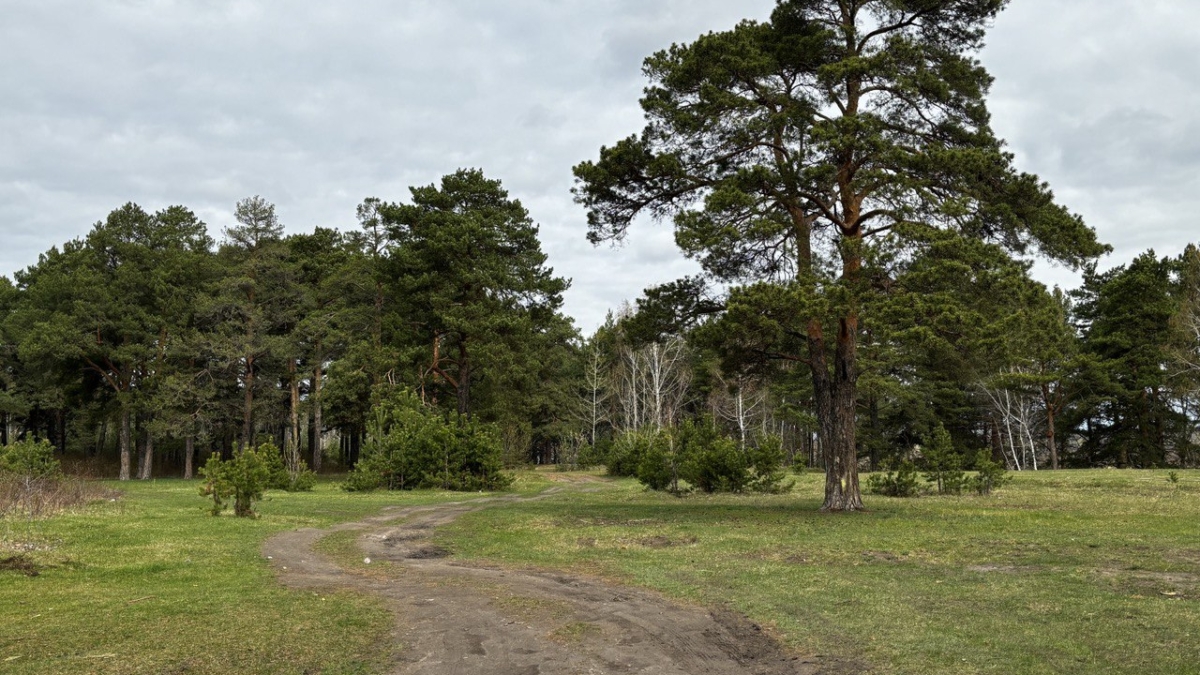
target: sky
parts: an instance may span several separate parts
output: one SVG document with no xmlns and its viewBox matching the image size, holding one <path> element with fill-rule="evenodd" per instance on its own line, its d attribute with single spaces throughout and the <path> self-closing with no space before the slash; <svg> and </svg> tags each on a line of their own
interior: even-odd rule
<svg viewBox="0 0 1200 675">
<path fill-rule="evenodd" d="M 338 3 L 286 0 L 0 0 L 0 267 L 3 276 L 36 263 L 39 252 L 85 234 L 109 212 L 131 200 L 152 211 L 177 203 L 195 210 L 219 240 L 239 199 L 258 194 L 274 203 L 289 233 L 320 227 L 356 228 L 355 206 L 367 197 L 404 201 L 411 185 L 428 185 L 461 167 L 481 168 L 530 210 L 555 273 L 573 279 L 564 307 L 585 333 L 597 327 L 608 311 L 652 286 L 695 272 L 675 249 L 669 224 L 639 223 L 623 247 L 594 247 L 586 242 L 586 213 L 571 198 L 572 166 L 640 129 L 641 60 L 656 50 L 750 19 L 767 20 L 774 0 L 346 0 Z M 1007 140 L 1020 169 L 1038 174 L 1115 249 L 1101 267 L 1123 264 L 1148 248 L 1173 256 L 1200 235 L 1200 4 L 1187 0 L 1013 0 L 994 25 L 980 58 L 995 78 L 990 102 L 996 134 Z M 1078 278 L 1068 270 L 1039 263 L 1035 275 L 1048 283 L 1075 286 Z"/>
</svg>

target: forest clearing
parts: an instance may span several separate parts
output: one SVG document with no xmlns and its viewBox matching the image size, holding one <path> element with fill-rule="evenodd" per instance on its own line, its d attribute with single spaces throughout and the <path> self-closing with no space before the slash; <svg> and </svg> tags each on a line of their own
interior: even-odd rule
<svg viewBox="0 0 1200 675">
<path fill-rule="evenodd" d="M 1092 470 L 1022 475 L 989 497 L 869 498 L 867 513 L 854 517 L 820 514 L 821 477 L 803 474 L 790 494 L 674 497 L 592 473 L 521 472 L 511 492 L 475 496 L 438 492 L 352 494 L 323 480 L 312 493 L 268 493 L 257 519 L 208 517 L 191 481 L 109 484 L 125 494 L 48 520 L 7 524 L 2 560 L 20 556 L 31 567 L 0 571 L 0 658 L 5 673 L 346 673 L 413 672 L 414 643 L 402 637 L 419 607 L 393 615 L 384 588 L 424 573 L 409 566 L 431 562 L 492 575 L 427 587 L 423 601 L 448 593 L 443 610 L 476 594 L 471 616 L 492 612 L 514 623 L 512 630 L 545 647 L 544 654 L 586 654 L 588 645 L 605 644 L 605 623 L 575 619 L 568 601 L 522 585 L 520 572 L 598 585 L 627 600 L 657 592 L 677 606 L 747 617 L 733 625 L 758 625 L 781 647 L 794 670 L 744 672 L 981 673 L 1189 673 L 1200 660 L 1195 634 L 1200 622 L 1200 472 L 1181 471 L 1173 483 L 1163 471 Z M 304 570 L 284 570 L 263 545 L 273 536 L 300 528 L 337 530 L 315 538 L 318 557 L 337 571 L 334 578 L 303 581 Z M 408 522 L 429 539 L 392 561 L 369 536 Z M 434 523 L 420 524 L 421 508 L 460 501 Z M 487 672 L 484 654 L 459 646 Z M 547 662 L 538 673 L 572 672 Z M 448 642 L 467 633 L 446 629 Z"/>
<path fill-rule="evenodd" d="M 200 673 L 487 675 L 843 675 L 1200 674 L 1200 243 L 1185 217 L 1200 193 L 1191 53 L 1200 12 L 1176 3 L 1094 0 L 1069 9 L 1029 0 L 624 0 L 601 3 L 290 3 L 280 0 L 158 3 L 17 3 L 0 29 L 0 61 L 15 93 L 0 114 L 0 537 L 0 670 L 4 675 Z M 1005 63 L 988 50 L 1010 7 L 1025 17 L 1023 40 Z M 1051 106 L 1004 88 L 1017 72 L 1062 96 Z M 1103 96 L 1087 101 L 1068 72 L 1089 74 Z M 1043 18 L 1057 20 L 1077 41 L 1042 30 Z M 1111 37 L 1087 36 L 1105 18 Z"/>
</svg>

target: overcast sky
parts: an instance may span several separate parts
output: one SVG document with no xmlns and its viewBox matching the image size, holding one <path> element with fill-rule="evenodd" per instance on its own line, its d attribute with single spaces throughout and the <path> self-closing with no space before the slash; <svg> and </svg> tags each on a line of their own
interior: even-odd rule
<svg viewBox="0 0 1200 675">
<path fill-rule="evenodd" d="M 354 207 L 365 197 L 406 200 L 409 186 L 429 184 L 460 167 L 480 167 L 529 208 L 556 273 L 574 279 L 565 307 L 585 332 L 597 326 L 608 309 L 652 286 L 693 271 L 674 249 L 669 225 L 639 227 L 623 249 L 593 248 L 585 242 L 585 213 L 570 199 L 571 166 L 640 128 L 641 59 L 659 48 L 732 26 L 741 18 L 767 19 L 774 0 L 347 0 L 339 3 L 286 0 L 0 0 L 0 275 L 34 264 L 39 252 L 85 233 L 115 207 L 132 200 L 151 210 L 180 203 L 198 212 L 218 240 L 238 199 L 258 194 L 275 203 L 289 232 L 309 231 L 315 226 L 355 228 Z M 1020 167 L 1049 181 L 1061 201 L 1083 216 L 1116 251 L 1106 264 L 1122 264 L 1146 248 L 1173 255 L 1200 234 L 1200 4 L 1190 0 L 1014 0 L 991 32 L 982 59 L 996 79 L 991 100 L 996 133 L 1008 140 Z M 1042 266 L 1037 273 L 1047 282 L 1074 285 L 1072 274 Z"/>
</svg>

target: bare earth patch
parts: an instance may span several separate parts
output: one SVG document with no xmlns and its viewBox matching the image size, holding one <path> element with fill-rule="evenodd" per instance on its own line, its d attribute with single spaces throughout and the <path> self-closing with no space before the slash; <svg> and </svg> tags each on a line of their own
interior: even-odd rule
<svg viewBox="0 0 1200 675">
<path fill-rule="evenodd" d="M 0 559 L 0 571 L 12 571 L 17 572 L 26 576 L 35 577 L 39 575 L 39 569 L 35 564 L 24 556 L 13 556 L 4 559 Z"/>
<path fill-rule="evenodd" d="M 263 546 L 283 584 L 293 588 L 350 588 L 377 594 L 387 601 L 397 619 L 396 637 L 401 655 L 390 672 L 426 675 L 555 675 L 635 673 L 662 675 L 810 675 L 857 672 L 851 664 L 789 654 L 758 626 L 735 612 L 686 607 L 649 592 L 610 585 L 591 579 L 564 574 L 484 568 L 452 559 L 428 539 L 433 530 L 465 513 L 516 499 L 503 498 L 426 507 L 388 509 L 380 516 L 326 530 L 300 530 L 275 536 Z M 367 560 L 388 562 L 405 570 L 381 580 L 347 572 L 313 550 L 313 544 L 332 531 L 360 530 L 358 542 Z"/>
</svg>

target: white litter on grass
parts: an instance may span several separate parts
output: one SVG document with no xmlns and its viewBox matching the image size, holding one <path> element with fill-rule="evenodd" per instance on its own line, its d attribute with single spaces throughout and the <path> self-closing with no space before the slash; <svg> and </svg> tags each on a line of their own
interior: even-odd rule
<svg viewBox="0 0 1200 675">
<path fill-rule="evenodd" d="M 363 559 L 364 564 L 369 564 L 371 563 L 371 559 L 368 557 Z"/>
</svg>

